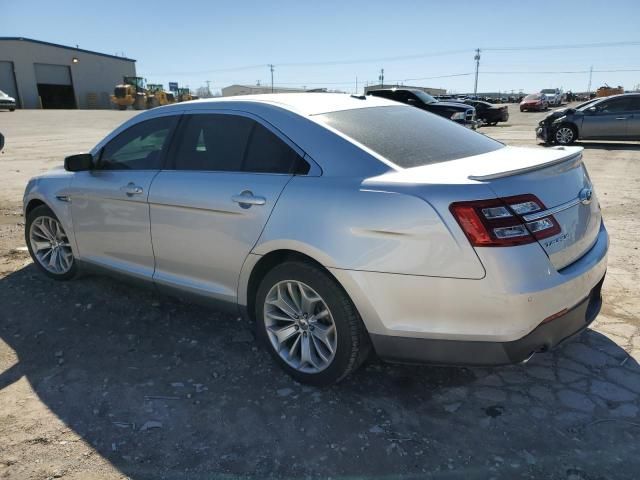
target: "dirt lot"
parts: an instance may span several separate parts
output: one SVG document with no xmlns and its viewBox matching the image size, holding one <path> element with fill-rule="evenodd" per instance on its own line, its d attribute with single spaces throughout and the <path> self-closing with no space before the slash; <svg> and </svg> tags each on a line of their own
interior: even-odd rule
<svg viewBox="0 0 640 480">
<path fill-rule="evenodd" d="M 604 288 L 604 309 L 592 329 L 552 353 L 535 356 L 528 365 L 483 369 L 392 366 L 375 360 L 338 386 L 319 390 L 293 383 L 254 342 L 251 325 L 235 317 L 172 300 L 104 278 L 88 276 L 66 284 L 53 282 L 38 273 L 23 250 L 21 195 L 28 177 L 61 163 L 63 155 L 87 149 L 133 112 L 97 111 L 0 111 L 0 129 L 7 143 L 0 161 L 0 478 L 23 479 L 68 478 L 72 479 L 365 478 L 504 478 L 587 479 L 640 478 L 640 288 L 640 214 L 640 146 L 636 143 L 586 143 L 585 158 L 600 199 L 611 238 L 608 276 Z M 536 146 L 532 129 L 543 113 L 521 113 L 511 106 L 511 122 L 480 130 L 509 144 Z"/>
</svg>

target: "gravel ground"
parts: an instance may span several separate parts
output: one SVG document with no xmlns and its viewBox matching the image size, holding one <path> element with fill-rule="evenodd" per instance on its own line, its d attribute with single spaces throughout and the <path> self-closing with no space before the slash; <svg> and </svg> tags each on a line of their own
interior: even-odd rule
<svg viewBox="0 0 640 480">
<path fill-rule="evenodd" d="M 60 163 L 63 155 L 87 149 L 133 112 L 97 111 L 0 111 L 0 130 L 8 139 L 0 160 L 0 478 L 23 479 L 198 479 L 331 478 L 335 479 L 516 478 L 582 480 L 640 478 L 640 326 L 639 262 L 640 146 L 636 143 L 585 143 L 585 159 L 600 199 L 612 241 L 603 310 L 591 329 L 552 352 L 535 356 L 528 364 L 490 369 L 411 367 L 385 364 L 374 359 L 340 385 L 322 389 L 301 386 L 282 373 L 254 340 L 252 325 L 234 316 L 183 303 L 103 277 L 86 276 L 69 283 L 55 283 L 37 272 L 24 250 L 20 201 L 27 178 Z M 511 145 L 536 145 L 532 129 L 543 113 L 522 113 L 510 105 L 511 122 L 480 131 Z"/>
</svg>

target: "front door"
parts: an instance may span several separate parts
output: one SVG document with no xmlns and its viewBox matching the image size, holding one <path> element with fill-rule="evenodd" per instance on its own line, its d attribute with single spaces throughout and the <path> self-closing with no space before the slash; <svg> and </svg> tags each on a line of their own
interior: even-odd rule
<svg viewBox="0 0 640 480">
<path fill-rule="evenodd" d="M 152 279 L 154 267 L 154 260 L 150 234 L 149 207 L 147 200 L 152 181 L 161 169 L 164 154 L 177 118 L 165 116 L 137 123 L 122 132 L 105 145 L 96 160 L 96 166 L 92 171 L 75 173 L 72 185 L 71 195 L 73 223 L 80 259 L 139 277 Z"/>
<path fill-rule="evenodd" d="M 618 97 L 598 103 L 584 113 L 582 128 L 580 136 L 581 139 L 622 139 L 626 137 L 628 121 L 631 116 L 629 110 L 628 99 L 621 97 Z"/>
<path fill-rule="evenodd" d="M 177 136 L 176 147 L 170 154 L 175 169 L 160 172 L 153 183 L 149 197 L 152 235 L 156 264 L 154 279 L 157 284 L 171 287 L 229 302 L 236 302 L 239 275 L 244 261 L 255 245 L 284 187 L 303 162 L 299 154 L 270 128 L 250 117 L 239 114 L 204 112 L 185 116 Z"/>
</svg>

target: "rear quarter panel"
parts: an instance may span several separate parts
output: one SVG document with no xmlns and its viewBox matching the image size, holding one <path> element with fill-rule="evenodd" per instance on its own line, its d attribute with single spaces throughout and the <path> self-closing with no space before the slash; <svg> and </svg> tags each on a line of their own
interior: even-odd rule
<svg viewBox="0 0 640 480">
<path fill-rule="evenodd" d="M 424 200 L 413 195 L 387 191 L 363 184 L 361 179 L 330 177 L 295 177 L 284 190 L 253 252 L 261 256 L 277 249 L 290 249 L 309 255 L 328 268 L 333 268 L 430 276 L 478 279 L 484 277 L 485 271 L 473 250 L 464 238 L 465 246 L 455 238 L 434 208 Z"/>
</svg>

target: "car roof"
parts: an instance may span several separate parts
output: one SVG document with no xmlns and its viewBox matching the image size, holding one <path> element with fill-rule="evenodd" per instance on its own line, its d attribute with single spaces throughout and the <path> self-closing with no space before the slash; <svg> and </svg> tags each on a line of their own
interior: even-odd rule
<svg viewBox="0 0 640 480">
<path fill-rule="evenodd" d="M 224 108 L 233 104 L 234 107 L 257 105 L 269 105 L 294 112 L 300 115 L 309 116 L 338 111 L 384 106 L 399 106 L 397 102 L 373 96 L 357 96 L 341 93 L 289 93 L 246 95 L 229 97 L 223 97 L 208 99 L 202 99 L 169 105 L 161 109 L 173 108 L 182 109 L 186 111 L 213 108 Z"/>
</svg>

